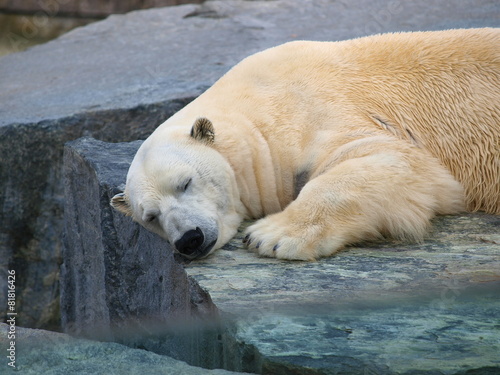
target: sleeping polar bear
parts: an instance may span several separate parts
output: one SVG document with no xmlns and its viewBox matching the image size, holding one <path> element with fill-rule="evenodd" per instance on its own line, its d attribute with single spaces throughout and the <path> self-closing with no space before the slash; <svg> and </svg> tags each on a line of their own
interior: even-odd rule
<svg viewBox="0 0 500 375">
<path fill-rule="evenodd" d="M 346 245 L 381 236 L 418 240 L 423 237 L 432 217 L 438 214 L 453 214 L 465 210 L 500 214 L 500 29 L 470 29 L 445 31 L 386 34 L 339 42 L 292 42 L 252 55 L 237 65 L 197 99 L 159 126 L 139 149 L 130 167 L 124 192 L 113 197 L 112 205 L 150 230 L 166 238 L 178 252 L 191 259 L 204 257 L 230 240 L 243 219 L 261 219 L 249 227 L 244 241 L 247 247 L 261 255 L 285 259 L 311 260 L 333 254 Z"/>
</svg>

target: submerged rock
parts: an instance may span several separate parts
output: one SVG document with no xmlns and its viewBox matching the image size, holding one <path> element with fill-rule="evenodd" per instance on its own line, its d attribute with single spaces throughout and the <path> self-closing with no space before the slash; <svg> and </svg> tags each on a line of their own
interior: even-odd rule
<svg viewBox="0 0 500 375">
<path fill-rule="evenodd" d="M 41 330 L 16 327 L 16 353 L 15 370 L 24 375 L 65 375 L 69 374 L 88 375 L 100 374 L 113 375 L 138 375 L 147 374 L 170 375 L 228 375 L 236 373 L 221 370 L 209 370 L 191 366 L 184 362 L 160 355 L 141 349 L 133 349 L 126 346 L 110 342 L 100 342 L 75 338 L 69 335 Z M 7 324 L 0 323 L 0 345 L 2 349 L 8 347 L 10 340 L 7 336 L 8 328 Z M 2 368 L 7 365 L 2 362 Z"/>
</svg>

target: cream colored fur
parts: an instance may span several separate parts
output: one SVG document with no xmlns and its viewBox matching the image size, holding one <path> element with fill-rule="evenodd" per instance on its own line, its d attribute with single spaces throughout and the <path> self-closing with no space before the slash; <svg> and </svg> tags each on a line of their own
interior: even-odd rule
<svg viewBox="0 0 500 375">
<path fill-rule="evenodd" d="M 384 235 L 420 241 L 434 215 L 480 210 L 500 214 L 500 29 L 470 29 L 429 32 L 387 34 L 339 42 L 292 42 L 252 55 L 237 65 L 202 95 L 160 126 L 143 145 L 138 154 L 170 144 L 199 150 L 194 163 L 203 163 L 216 151 L 228 164 L 221 163 L 228 181 L 218 181 L 232 195 L 225 197 L 233 207 L 220 215 L 233 218 L 226 225 L 223 218 L 219 218 L 219 228 L 229 227 L 214 249 L 227 241 L 243 218 L 261 219 L 248 228 L 247 246 L 262 255 L 288 259 L 310 260 L 334 254 L 345 245 Z M 148 201 L 140 185 L 152 177 L 144 172 L 147 160 L 136 158 L 129 173 L 125 196 L 116 207 L 137 217 L 138 203 Z M 206 142 L 189 136 L 192 126 L 199 117 L 210 119 L 215 137 Z M 168 153 L 157 173 L 173 179 L 178 177 L 168 168 Z M 165 229 L 169 223 L 162 222 L 157 232 L 174 242 Z M 217 193 L 211 193 L 197 207 L 209 206 Z M 193 161 L 182 159 L 183 163 L 192 167 Z M 156 153 L 147 152 L 150 158 L 159 158 Z"/>
</svg>

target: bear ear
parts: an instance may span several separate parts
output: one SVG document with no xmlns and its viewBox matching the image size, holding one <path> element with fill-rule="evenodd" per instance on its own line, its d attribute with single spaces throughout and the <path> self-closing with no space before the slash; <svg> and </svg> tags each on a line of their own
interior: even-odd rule
<svg viewBox="0 0 500 375">
<path fill-rule="evenodd" d="M 124 193 L 120 193 L 113 196 L 113 197 L 110 202 L 110 205 L 115 209 L 119 211 L 127 216 L 132 216 L 132 212 L 129 204 Z"/>
<path fill-rule="evenodd" d="M 212 144 L 215 138 L 215 134 L 212 122 L 208 119 L 204 117 L 199 117 L 195 122 L 192 128 L 190 133 L 191 137 L 199 141 L 203 142 L 207 144 Z"/>
</svg>

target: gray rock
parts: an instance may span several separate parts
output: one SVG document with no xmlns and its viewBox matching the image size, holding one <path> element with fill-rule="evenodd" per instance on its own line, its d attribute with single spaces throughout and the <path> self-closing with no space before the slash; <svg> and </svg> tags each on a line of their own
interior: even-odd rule
<svg viewBox="0 0 500 375">
<path fill-rule="evenodd" d="M 130 0 L 126 2 L 114 1 L 103 2 L 99 0 L 87 0 L 84 2 L 78 0 L 68 1 L 60 1 L 53 3 L 40 3 L 33 0 L 0 0 L 0 6 L 4 12 L 11 14 L 34 14 L 42 19 L 33 22 L 32 28 L 42 24 L 45 18 L 66 16 L 82 18 L 103 17 L 117 13 L 125 13 L 133 10 L 164 6 L 170 6 L 191 3 L 200 3 L 205 0 L 156 0 L 152 1 Z"/>
<path fill-rule="evenodd" d="M 190 99 L 183 100 L 179 99 L 156 105 L 146 105 L 127 110 L 104 111 L 97 113 L 77 114 L 73 116 L 52 120 L 45 120 L 32 124 L 13 124 L 0 127 L 0 188 L 2 192 L 0 198 L 0 279 L 6 280 L 6 269 L 15 269 L 19 277 L 17 287 L 23 292 L 18 294 L 18 309 L 23 312 L 21 319 L 23 326 L 42 326 L 53 329 L 60 329 L 58 280 L 62 231 L 63 227 L 64 195 L 62 179 L 62 152 L 64 142 L 78 138 L 85 134 L 98 134 L 104 140 L 123 141 L 144 138 L 163 120 L 187 103 Z M 0 311 L 6 306 L 6 291 L 4 284 L 0 284 Z M 0 74 L 0 80 L 5 77 Z M 138 123 L 144 126 L 138 127 Z"/>
<path fill-rule="evenodd" d="M 74 338 L 69 335 L 41 330 L 16 327 L 15 337 L 16 359 L 16 372 L 25 375 L 65 375 L 69 374 L 88 375 L 100 374 L 113 375 L 138 375 L 147 374 L 170 375 L 228 375 L 236 373 L 221 370 L 209 370 L 191 366 L 181 361 L 139 349 L 134 349 L 115 343 L 94 341 Z M 3 353 L 7 353 L 11 341 L 7 336 L 8 328 L 7 324 L 0 323 L 0 347 Z M 11 372 L 3 369 L 8 364 L 6 356 L 2 355 L 2 374 Z"/>
<path fill-rule="evenodd" d="M 214 367 L 211 349 L 204 355 L 201 350 L 197 354 L 187 348 L 195 341 L 205 340 L 209 345 L 210 337 L 217 335 L 218 312 L 210 297 L 196 282 L 186 275 L 182 265 L 177 262 L 168 243 L 111 208 L 109 202 L 119 186 L 123 186 L 130 161 L 142 142 L 111 144 L 89 138 L 83 138 L 66 144 L 64 158 L 64 179 L 65 193 L 64 232 L 60 281 L 61 287 L 61 307 L 62 327 L 65 332 L 79 336 L 110 341 L 117 341 L 145 348 L 199 365 Z M 179 330 L 183 326 L 192 328 Z"/>
<path fill-rule="evenodd" d="M 236 342 L 245 344 L 254 356 L 252 361 L 238 353 L 232 354 L 254 372 L 278 374 L 302 373 L 321 374 L 500 374 L 500 244 L 500 216 L 481 214 L 439 217 L 433 221 L 433 229 L 423 243 L 415 244 L 386 240 L 349 248 L 335 256 L 314 262 L 285 262 L 274 259 L 261 258 L 242 248 L 244 224 L 235 238 L 208 258 L 190 263 L 186 269 L 210 294 L 218 308 L 235 316 L 236 326 L 232 331 Z"/>
<path fill-rule="evenodd" d="M 433 228 L 423 243 L 406 243 L 387 239 L 376 242 L 370 242 L 358 247 L 352 246 L 334 256 L 314 262 L 285 262 L 271 258 L 258 258 L 252 253 L 242 248 L 243 231 L 248 223 L 244 223 L 235 237 L 213 256 L 193 262 L 186 267 L 186 271 L 208 290 L 215 304 L 222 310 L 244 315 L 258 307 L 260 312 L 267 311 L 264 307 L 272 300 L 272 309 L 290 309 L 334 301 L 336 306 L 349 306 L 376 298 L 381 301 L 412 297 L 417 298 L 444 293 L 452 299 L 456 291 L 459 295 L 466 290 L 500 280 L 500 216 L 477 213 L 452 216 L 443 216 L 433 219 Z"/>
</svg>

